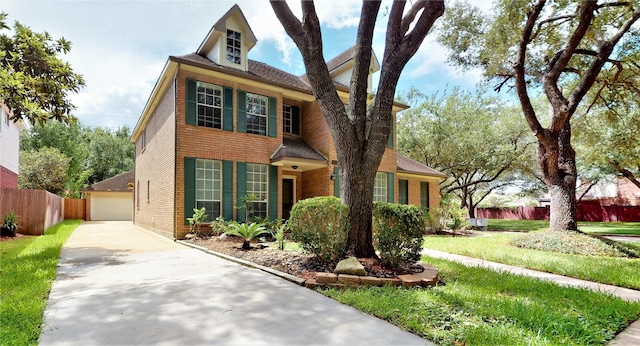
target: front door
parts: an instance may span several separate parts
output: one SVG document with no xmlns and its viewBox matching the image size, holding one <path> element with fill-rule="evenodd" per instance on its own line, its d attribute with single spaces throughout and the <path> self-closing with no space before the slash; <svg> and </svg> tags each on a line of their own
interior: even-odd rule
<svg viewBox="0 0 640 346">
<path fill-rule="evenodd" d="M 295 198 L 294 185 L 294 179 L 282 179 L 282 215 L 284 219 L 289 219 L 291 210 L 293 206 Z"/>
</svg>

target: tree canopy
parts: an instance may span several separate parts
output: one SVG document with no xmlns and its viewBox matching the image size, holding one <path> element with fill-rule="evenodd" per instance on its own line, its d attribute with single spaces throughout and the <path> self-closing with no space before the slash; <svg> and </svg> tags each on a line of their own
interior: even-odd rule
<svg viewBox="0 0 640 346">
<path fill-rule="evenodd" d="M 18 177 L 18 182 L 19 188 L 26 189 L 43 189 L 55 194 L 63 195 L 65 190 L 67 179 L 66 174 L 69 166 L 70 158 L 63 154 L 56 148 L 45 147 L 37 150 L 21 152 L 19 160 L 20 168 L 20 173 Z"/>
<path fill-rule="evenodd" d="M 82 127 L 79 123 L 67 124 L 56 122 L 48 122 L 41 125 L 35 125 L 28 131 L 23 131 L 20 136 L 20 144 L 21 156 L 24 152 L 37 151 L 43 148 L 54 148 L 70 159 L 66 174 L 64 194 L 74 197 L 79 197 L 79 190 L 88 184 L 92 184 L 133 169 L 134 145 L 129 141 L 130 131 L 126 126 L 120 127 L 114 131 L 104 128 L 94 128 Z"/>
<path fill-rule="evenodd" d="M 538 141 L 538 165 L 551 197 L 550 228 L 554 230 L 577 229 L 575 192 L 577 176 L 575 152 L 571 142 L 572 134 L 571 119 L 592 88 L 617 83 L 620 75 L 614 71 L 634 72 L 626 67 L 633 65 L 633 54 L 629 54 L 631 47 L 637 46 L 639 32 L 635 23 L 640 17 L 640 4 L 637 0 L 621 2 L 604 2 L 595 0 L 573 1 L 519 0 L 500 0 L 495 3 L 492 16 L 487 15 L 467 4 L 461 3 L 448 13 L 439 40 L 451 49 L 449 60 L 463 67 L 481 67 L 487 77 L 497 79 L 497 89 L 502 89 L 506 85 L 514 88 L 520 102 L 525 121 Z M 542 113 L 536 110 L 530 99 L 540 93 L 544 94 L 550 106 L 548 111 Z"/>
<path fill-rule="evenodd" d="M 32 123 L 43 123 L 51 119 L 70 123 L 76 119 L 70 114 L 75 108 L 68 98 L 68 92 L 77 93 L 85 83 L 82 75 L 75 73 L 69 63 L 63 61 L 58 55 L 68 53 L 71 48 L 71 43 L 63 38 L 53 39 L 48 32 L 35 33 L 29 27 L 16 22 L 13 28 L 13 36 L 6 33 L 0 33 L 0 93 L 3 102 L 12 112 L 11 119 L 15 121 L 22 119 L 28 120 Z M 11 30 L 6 23 L 7 13 L 0 13 L 0 31 Z"/>
<path fill-rule="evenodd" d="M 490 95 L 484 88 L 479 88 L 474 92 L 466 92 L 456 88 L 451 91 L 427 96 L 415 89 L 411 90 L 403 100 L 413 106 L 399 116 L 397 138 L 399 152 L 450 176 L 440 184 L 442 194 L 454 193 L 462 200 L 461 207 L 469 209 L 470 216 L 474 218 L 474 208 L 492 192 L 517 183 L 524 177 L 535 179 L 528 176 L 529 167 L 535 166 L 532 138 L 528 134 L 528 130 L 520 118 L 519 109 L 501 100 L 495 95 Z"/>
</svg>

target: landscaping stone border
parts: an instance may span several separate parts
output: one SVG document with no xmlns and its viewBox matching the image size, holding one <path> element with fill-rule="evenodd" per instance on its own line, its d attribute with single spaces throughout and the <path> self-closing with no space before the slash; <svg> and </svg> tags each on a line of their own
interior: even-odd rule
<svg viewBox="0 0 640 346">
<path fill-rule="evenodd" d="M 333 287 L 338 288 L 358 286 L 383 286 L 387 285 L 407 287 L 420 287 L 425 288 L 435 286 L 439 280 L 438 271 L 436 268 L 424 263 L 417 263 L 424 268 L 423 272 L 415 274 L 410 274 L 400 275 L 396 278 L 379 278 L 371 276 L 362 276 L 347 274 L 338 274 L 323 272 L 316 273 L 315 279 L 306 280 L 305 286 L 309 288 L 324 287 Z"/>
</svg>

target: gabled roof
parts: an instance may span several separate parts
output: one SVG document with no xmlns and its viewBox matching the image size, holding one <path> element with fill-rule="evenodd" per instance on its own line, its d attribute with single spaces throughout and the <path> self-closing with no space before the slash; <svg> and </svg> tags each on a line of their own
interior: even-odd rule
<svg viewBox="0 0 640 346">
<path fill-rule="evenodd" d="M 196 52 L 200 54 L 206 55 L 209 50 L 214 46 L 220 34 L 226 33 L 226 22 L 229 17 L 236 15 L 240 18 L 245 28 L 247 51 L 251 49 L 256 44 L 257 40 L 243 13 L 238 5 L 236 4 L 228 11 L 214 24 Z"/>
<path fill-rule="evenodd" d="M 216 70 L 226 73 L 232 74 L 246 78 L 253 79 L 279 85 L 291 89 L 297 89 L 306 93 L 311 93 L 311 88 L 298 77 L 294 75 L 264 63 L 248 59 L 248 70 L 247 72 L 217 64 L 207 58 L 195 53 L 191 53 L 183 56 L 170 56 L 170 60 L 199 66 L 207 69 Z"/>
<path fill-rule="evenodd" d="M 134 172 L 133 170 L 126 172 L 104 180 L 93 184 L 86 188 L 80 190 L 83 191 L 90 192 L 93 191 L 101 191 L 124 192 L 128 192 L 132 190 L 128 186 L 135 181 Z"/>
<path fill-rule="evenodd" d="M 397 172 L 402 173 L 415 174 L 432 176 L 442 178 L 447 178 L 447 175 L 438 171 L 418 162 L 397 153 Z"/>
<path fill-rule="evenodd" d="M 283 136 L 283 142 L 271 156 L 271 160 L 276 160 L 284 158 L 296 158 L 314 160 L 327 162 L 329 160 L 310 146 L 299 137 Z"/>
</svg>

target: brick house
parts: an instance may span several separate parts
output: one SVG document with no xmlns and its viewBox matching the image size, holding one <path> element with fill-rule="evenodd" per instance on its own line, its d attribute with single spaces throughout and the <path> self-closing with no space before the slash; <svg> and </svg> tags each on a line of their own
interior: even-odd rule
<svg viewBox="0 0 640 346">
<path fill-rule="evenodd" d="M 182 56 L 170 56 L 133 132 L 132 140 L 135 144 L 134 223 L 171 237 L 182 239 L 189 229 L 186 219 L 193 214 L 193 208 L 205 207 L 211 219 L 221 214 L 225 219 L 245 220 L 245 210 L 236 208 L 247 194 L 253 194 L 259 198 L 254 204 L 254 217 L 287 218 L 294 202 L 309 197 L 339 194 L 338 164 L 331 133 L 304 75 L 296 76 L 263 63 L 248 59 L 247 54 L 256 43 L 256 39 L 240 8 L 236 5 L 215 23 L 196 52 Z M 439 204 L 439 181 L 444 178 L 443 174 L 395 152 L 395 133 L 390 139 L 376 176 L 375 200 L 431 206 Z M 353 64 L 353 50 L 348 50 L 327 63 L 340 95 L 348 104 L 349 90 L 347 86 Z M 374 55 L 371 64 L 372 73 L 380 68 Z M 397 103 L 393 110 L 394 114 L 408 107 Z"/>
</svg>

